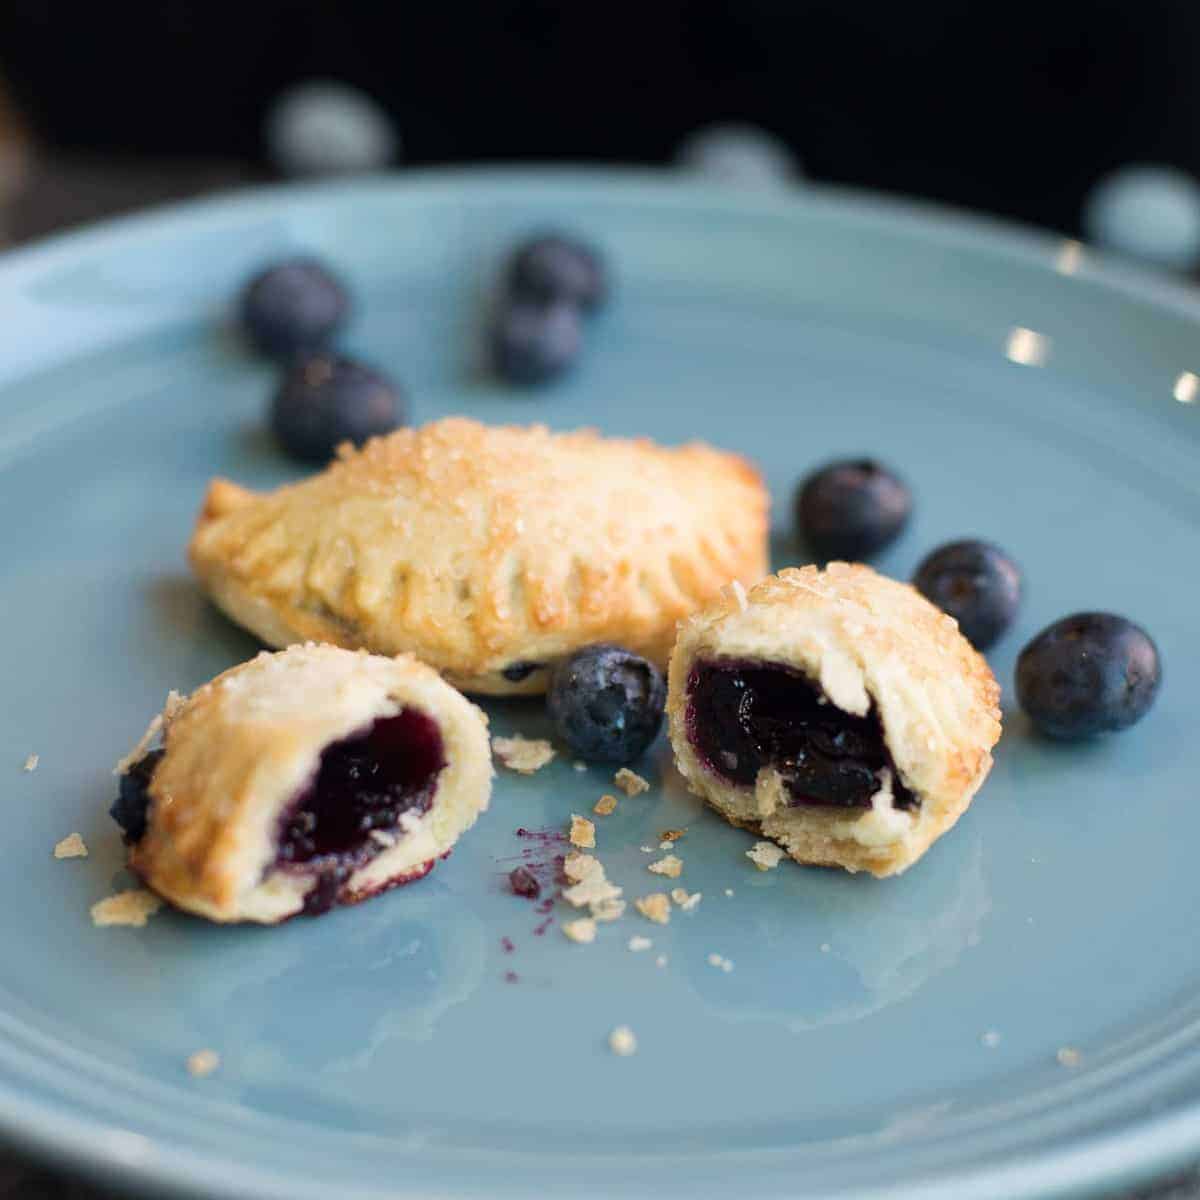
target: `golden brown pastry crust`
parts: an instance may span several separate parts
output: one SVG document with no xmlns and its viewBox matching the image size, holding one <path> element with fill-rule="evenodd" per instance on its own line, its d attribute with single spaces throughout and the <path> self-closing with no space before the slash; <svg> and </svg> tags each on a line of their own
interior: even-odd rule
<svg viewBox="0 0 1200 1200">
<path fill-rule="evenodd" d="M 403 834 L 354 872 L 342 885 L 338 902 L 350 903 L 427 869 L 427 864 L 445 853 L 488 805 L 492 774 L 486 717 L 433 671 L 409 656 L 391 659 L 310 644 L 261 655 L 222 674 L 182 701 L 175 694 L 163 715 L 164 753 L 152 776 L 147 832 L 130 851 L 130 864 L 150 888 L 179 907 L 216 921 L 277 922 L 300 911 L 317 875 L 276 865 L 281 815 L 316 770 L 323 749 L 380 719 L 414 707 L 438 724 L 447 764 L 439 773 L 431 809 L 405 824 Z"/>
<path fill-rule="evenodd" d="M 312 639 L 388 655 L 411 651 L 465 689 L 488 694 L 531 694 L 546 690 L 545 669 L 513 682 L 501 674 L 514 664 L 548 664 L 590 641 L 615 641 L 666 665 L 677 621 L 711 600 L 733 578 L 750 585 L 767 571 L 768 496 L 756 471 L 744 459 L 697 444 L 667 450 L 647 440 L 607 439 L 592 431 L 556 434 L 542 427 L 490 427 L 459 417 L 374 440 L 358 451 L 343 447 L 340 460 L 315 477 L 268 494 L 255 494 L 219 478 L 211 484 L 190 545 L 191 564 L 222 610 L 273 646 Z"/>
<path fill-rule="evenodd" d="M 956 622 L 922 597 L 914 588 L 879 575 L 867 566 L 832 562 L 823 572 L 812 566 L 784 570 L 745 593 L 733 588 L 682 626 L 670 664 L 668 708 L 670 735 L 678 766 L 691 788 L 734 824 L 775 839 L 799 862 L 839 866 L 883 876 L 903 872 L 958 820 L 991 768 L 991 749 L 1000 736 L 999 688 L 986 662 L 958 631 Z M 867 813 L 850 816 L 843 810 L 787 805 L 776 772 L 761 770 L 755 787 L 739 787 L 711 772 L 697 757 L 687 730 L 687 681 L 694 662 L 721 658 L 783 664 L 803 671 L 837 707 L 862 717 L 874 706 L 901 780 L 922 802 L 911 814 L 892 809 L 885 796 Z"/>
</svg>

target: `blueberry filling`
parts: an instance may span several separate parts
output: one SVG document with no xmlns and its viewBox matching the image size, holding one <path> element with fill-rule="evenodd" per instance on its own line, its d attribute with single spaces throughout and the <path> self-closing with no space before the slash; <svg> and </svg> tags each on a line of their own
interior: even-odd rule
<svg viewBox="0 0 1200 1200">
<path fill-rule="evenodd" d="M 305 912 L 320 913 L 336 904 L 343 883 L 359 868 L 381 851 L 389 839 L 372 837 L 373 832 L 392 836 L 400 827 L 404 813 L 424 814 L 432 804 L 438 775 L 446 764 L 443 742 L 438 725 L 422 713 L 409 709 L 391 717 L 379 718 L 367 730 L 330 745 L 323 751 L 315 778 L 301 791 L 283 815 L 276 865 L 319 876 L 306 898 Z"/>
<path fill-rule="evenodd" d="M 919 806 L 919 800 L 903 785 L 884 739 L 881 722 L 874 708 L 864 717 L 853 716 L 832 705 L 802 672 L 781 665 L 735 660 L 698 662 L 689 676 L 688 730 L 692 745 L 707 768 L 732 783 L 752 787 L 762 766 L 772 766 L 780 773 L 793 805 L 867 808 L 883 784 L 885 769 L 891 772 L 894 808 L 908 810 Z"/>
<path fill-rule="evenodd" d="M 512 870 L 508 876 L 511 890 L 516 895 L 532 899 L 536 899 L 540 896 L 541 886 L 533 872 L 526 866 L 522 865 Z"/>
<path fill-rule="evenodd" d="M 507 681 L 515 684 L 522 682 L 545 665 L 541 663 L 518 661 L 503 669 L 500 674 Z"/>
<path fill-rule="evenodd" d="M 149 752 L 120 777 L 118 797 L 109 809 L 110 815 L 120 827 L 126 844 L 133 845 L 140 841 L 145 833 L 150 802 L 149 787 L 155 770 L 164 754 L 164 750 L 158 749 Z"/>
</svg>

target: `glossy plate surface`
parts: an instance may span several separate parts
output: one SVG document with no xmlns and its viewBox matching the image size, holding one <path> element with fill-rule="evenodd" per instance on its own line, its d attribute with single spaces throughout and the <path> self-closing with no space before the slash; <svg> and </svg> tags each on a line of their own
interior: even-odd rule
<svg viewBox="0 0 1200 1200">
<path fill-rule="evenodd" d="M 0 508 L 5 514 L 0 574 L 6 685 L 0 692 L 0 769 L 7 772 L 0 970 L 0 1128 L 25 1144 L 124 1182 L 254 1197 L 638 1197 L 753 1196 L 1024 1197 L 1113 1185 L 1200 1152 L 1200 870 L 1197 599 L 1200 582 L 1200 306 L 1189 295 L 1094 260 L 1074 245 L 822 190 L 763 200 L 635 175 L 492 172 L 262 192 L 164 212 L 53 241 L 0 262 Z M 298 248 L 325 256 L 351 280 L 360 308 L 345 344 L 405 380 L 419 421 L 447 414 L 715 442 L 756 457 L 774 490 L 778 564 L 789 562 L 790 493 L 798 476 L 831 455 L 874 452 L 909 478 L 918 501 L 913 527 L 879 565 L 902 578 L 939 541 L 980 534 L 1006 546 L 1024 567 L 1028 593 L 1019 624 L 991 657 L 1004 687 L 1007 728 L 993 776 L 967 817 L 907 876 L 886 882 L 784 866 L 758 874 L 743 854 L 753 840 L 699 809 L 681 790 L 662 742 L 641 767 L 655 788 L 598 821 L 600 856 L 630 897 L 658 887 L 646 867 L 659 830 L 686 825 L 683 883 L 704 900 L 663 929 L 631 916 L 577 947 L 502 884 L 524 847 L 516 828 L 558 828 L 612 787 L 606 771 L 576 772 L 565 755 L 531 779 L 501 773 L 490 812 L 430 878 L 359 908 L 274 929 L 222 928 L 163 913 L 142 930 L 92 928 L 88 906 L 128 880 L 110 821 L 111 770 L 171 688 L 189 689 L 257 649 L 208 605 L 189 578 L 182 552 L 207 478 L 218 472 L 258 487 L 297 477 L 262 427 L 272 375 L 221 331 L 231 295 L 253 267 Z M 549 224 L 579 230 L 605 248 L 619 277 L 614 303 L 593 325 L 583 368 L 561 387 L 527 395 L 486 382 L 474 370 L 480 318 L 499 257 L 516 237 Z M 1156 711 L 1136 731 L 1081 748 L 1037 742 L 1011 702 L 1017 648 L 1043 624 L 1078 608 L 1111 608 L 1145 624 L 1160 643 L 1167 675 Z M 546 732 L 538 703 L 489 704 L 495 731 Z M 87 860 L 55 862 L 50 848 L 77 829 L 92 849 Z M 219 1072 L 193 1080 L 183 1061 L 202 1046 L 220 1051 Z M 639 1054 L 615 1058 L 606 1036 L 620 1022 L 637 1032 Z M 635 933 L 654 939 L 647 953 L 625 948 Z M 1055 1058 L 1067 1046 L 1083 1056 L 1074 1070 Z"/>
</svg>

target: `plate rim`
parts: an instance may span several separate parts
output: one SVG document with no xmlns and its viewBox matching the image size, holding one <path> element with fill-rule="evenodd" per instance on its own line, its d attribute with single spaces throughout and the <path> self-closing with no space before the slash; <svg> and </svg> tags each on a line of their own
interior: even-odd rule
<svg viewBox="0 0 1200 1200">
<path fill-rule="evenodd" d="M 112 252 L 144 238 L 266 215 L 294 206 L 319 206 L 369 195 L 399 194 L 409 202 L 435 202 L 476 189 L 509 189 L 515 197 L 551 187 L 590 191 L 614 204 L 652 203 L 666 210 L 682 205 L 707 208 L 715 213 L 781 215 L 824 211 L 931 245 L 968 248 L 1054 272 L 1054 256 L 1071 238 L 933 203 L 841 187 L 804 183 L 787 190 L 757 192 L 688 181 L 671 169 L 554 166 L 471 166 L 388 172 L 367 178 L 254 186 L 154 207 L 56 234 L 0 254 L 0 298 L 17 294 L 33 278 L 81 255 Z M 86 1176 L 139 1189 L 184 1194 L 306 1198 L 324 1194 L 325 1182 L 307 1184 L 260 1159 L 222 1162 L 219 1155 L 137 1134 L 125 1136 L 99 1118 L 80 1114 L 77 1101 L 23 1098 L 6 1069 L 0 1076 L 0 1135 L 35 1158 L 53 1158 Z M 1195 1159 L 1200 1152 L 1200 1098 L 1161 1116 L 1121 1123 L 1112 1131 L 1074 1134 L 1011 1165 L 984 1162 L 952 1167 L 943 1175 L 854 1194 L 899 1200 L 1065 1195 L 1135 1183 Z M 1095 285 L 1200 325 L 1200 300 L 1194 289 L 1084 245 L 1085 260 L 1077 275 Z M 412 1200 L 463 1197 L 477 1192 L 439 1189 L 408 1192 Z M 360 1182 L 344 1194 L 363 1200 L 395 1194 Z M 156 1152 L 145 1157 L 129 1136 L 153 1146 Z M 644 1192 L 624 1192 L 649 1198 L 655 1193 L 649 1184 Z"/>
</svg>

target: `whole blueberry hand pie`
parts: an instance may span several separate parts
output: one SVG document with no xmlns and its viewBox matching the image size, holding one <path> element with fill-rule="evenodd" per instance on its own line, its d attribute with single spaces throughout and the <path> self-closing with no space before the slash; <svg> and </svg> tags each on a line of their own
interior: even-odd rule
<svg viewBox="0 0 1200 1200">
<path fill-rule="evenodd" d="M 302 912 L 316 915 L 337 904 L 350 904 L 425 875 L 487 806 L 493 776 L 485 716 L 429 668 L 407 656 L 391 659 L 311 644 L 261 655 L 218 676 L 185 700 L 174 694 L 133 753 L 119 765 L 120 795 L 112 811 L 130 846 L 129 865 L 151 889 L 178 907 L 216 921 L 276 922 Z M 161 729 L 162 749 L 146 750 Z"/>
<path fill-rule="evenodd" d="M 747 592 L 737 587 L 683 625 L 670 663 L 668 708 L 671 740 L 679 768 L 693 790 L 731 822 L 772 838 L 800 863 L 832 865 L 885 877 L 906 870 L 964 812 L 991 768 L 991 750 L 1000 735 L 999 689 L 986 662 L 958 631 L 956 623 L 909 586 L 883 577 L 865 566 L 833 562 L 823 572 L 814 567 L 783 570 Z"/>
<path fill-rule="evenodd" d="M 222 479 L 212 482 L 189 549 L 193 567 L 221 609 L 273 647 L 311 639 L 388 655 L 410 651 L 467 690 L 492 694 L 543 692 L 550 664 L 589 642 L 616 642 L 665 666 L 678 621 L 713 599 L 732 578 L 751 584 L 767 572 L 767 493 L 747 461 L 699 444 L 664 449 L 648 441 L 607 439 L 591 431 L 555 434 L 542 427 L 489 427 L 457 417 L 373 440 L 357 451 L 343 446 L 340 459 L 313 478 L 268 494 L 254 494 Z"/>
</svg>

